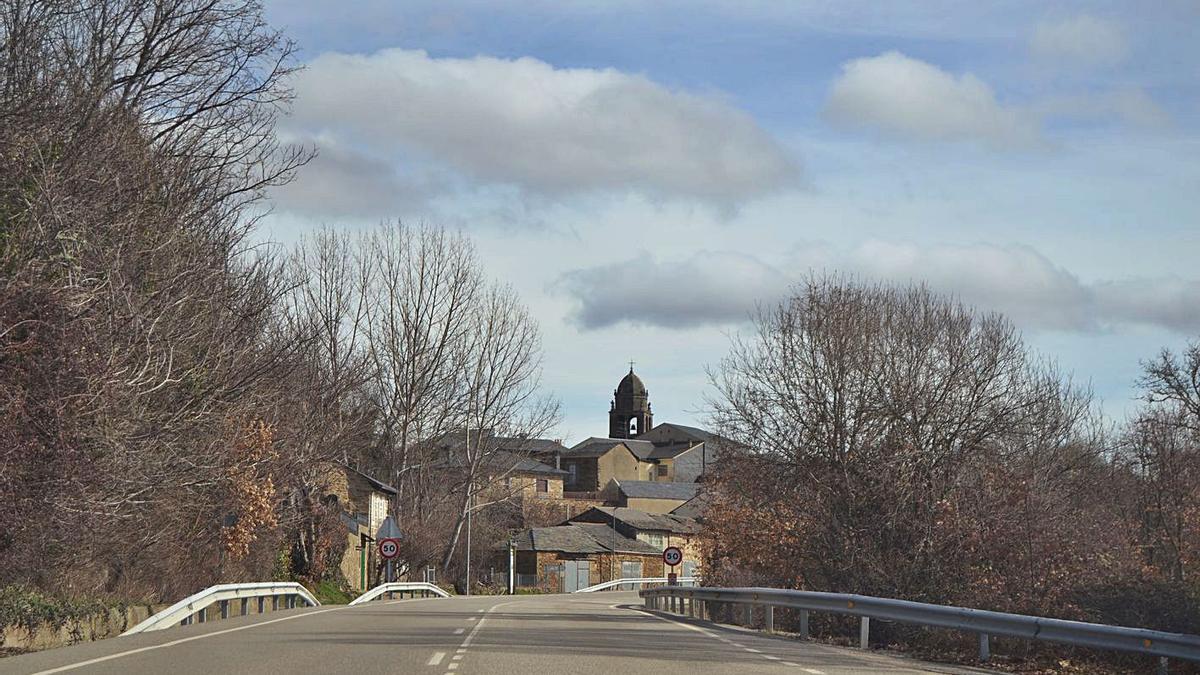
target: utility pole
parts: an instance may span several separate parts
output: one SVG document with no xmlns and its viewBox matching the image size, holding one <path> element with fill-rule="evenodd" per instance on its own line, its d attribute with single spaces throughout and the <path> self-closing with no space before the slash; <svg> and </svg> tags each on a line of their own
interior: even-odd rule
<svg viewBox="0 0 1200 675">
<path fill-rule="evenodd" d="M 508 542 L 508 594 L 511 595 L 515 594 L 515 545 L 511 536 Z"/>
<path fill-rule="evenodd" d="M 472 526 L 472 514 L 474 502 L 473 485 L 473 480 L 468 488 L 469 494 L 468 512 L 467 517 L 466 550 L 466 580 L 465 595 L 471 595 L 471 576 L 470 571 L 471 557 L 472 535 L 471 524 Z"/>
<path fill-rule="evenodd" d="M 468 398 L 467 416 L 465 423 L 465 438 L 466 456 L 469 474 L 468 479 L 468 511 L 467 516 L 465 580 L 464 595 L 471 596 L 470 575 L 471 548 L 473 497 L 473 473 L 471 472 L 470 439 L 469 429 L 470 423 L 469 415 L 470 407 Z"/>
</svg>

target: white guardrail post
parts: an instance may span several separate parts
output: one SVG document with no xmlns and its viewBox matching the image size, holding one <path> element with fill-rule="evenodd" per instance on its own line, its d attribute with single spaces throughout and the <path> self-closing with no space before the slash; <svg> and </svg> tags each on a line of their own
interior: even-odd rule
<svg viewBox="0 0 1200 675">
<path fill-rule="evenodd" d="M 1158 657 L 1158 673 L 1165 673 L 1169 657 L 1200 662 L 1200 636 L 964 608 L 858 595 L 761 588 L 719 588 L 662 586 L 639 591 L 647 609 L 683 613 L 686 601 L 689 616 L 711 619 L 710 602 L 728 603 L 735 617 L 733 606 L 742 605 L 741 620 L 748 627 L 753 626 L 753 606 L 762 605 L 766 632 L 775 631 L 774 607 L 784 607 L 799 610 L 799 638 L 808 639 L 810 611 L 818 611 L 860 617 L 859 647 L 869 649 L 871 619 L 950 629 L 975 634 L 978 639 L 979 661 L 986 662 L 990 657 L 990 638 L 996 635 L 1046 641 L 1092 648 L 1139 653 Z M 631 581 L 654 582 L 658 579 L 608 581 L 608 586 Z M 600 590 L 604 583 L 581 591 Z"/>
<path fill-rule="evenodd" d="M 249 598 L 258 598 L 258 613 L 264 613 L 266 597 L 272 598 L 272 610 L 278 609 L 278 599 L 281 595 L 287 598 L 287 608 L 295 607 L 298 600 L 303 600 L 308 606 L 316 606 L 320 604 L 303 585 L 292 582 L 222 584 L 210 587 L 188 597 L 149 617 L 121 634 L 128 635 L 168 628 L 177 625 L 189 625 L 193 623 L 204 623 L 207 619 L 207 608 L 214 604 L 219 604 L 220 618 L 229 618 L 229 601 L 240 600 L 241 615 L 248 614 Z"/>
<path fill-rule="evenodd" d="M 382 584 L 367 591 L 351 602 L 350 605 L 357 605 L 369 602 L 381 596 L 386 596 L 389 600 L 398 592 L 402 600 L 405 592 L 409 593 L 411 598 L 416 598 L 419 594 L 422 598 L 435 596 L 444 598 L 451 597 L 448 593 L 436 585 L 425 582 L 392 582 Z"/>
</svg>

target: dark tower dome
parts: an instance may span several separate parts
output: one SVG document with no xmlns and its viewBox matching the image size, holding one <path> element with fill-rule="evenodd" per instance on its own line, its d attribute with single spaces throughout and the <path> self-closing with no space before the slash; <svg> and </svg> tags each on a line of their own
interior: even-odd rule
<svg viewBox="0 0 1200 675">
<path fill-rule="evenodd" d="M 622 379 L 614 393 L 616 397 L 629 396 L 648 396 L 647 389 L 639 377 L 635 374 L 631 368 L 629 373 Z"/>
<path fill-rule="evenodd" d="M 610 437 L 625 439 L 636 437 L 652 428 L 652 413 L 647 389 L 641 380 L 634 372 L 631 364 L 630 371 L 620 382 L 614 393 L 614 397 L 610 410 Z"/>
</svg>

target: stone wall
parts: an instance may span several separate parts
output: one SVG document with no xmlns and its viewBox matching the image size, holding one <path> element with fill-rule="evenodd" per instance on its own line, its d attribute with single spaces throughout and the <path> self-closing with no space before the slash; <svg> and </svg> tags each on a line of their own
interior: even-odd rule
<svg viewBox="0 0 1200 675">
<path fill-rule="evenodd" d="M 137 605 L 124 608 L 113 608 L 78 622 L 70 621 L 60 627 L 45 624 L 34 630 L 31 634 L 23 628 L 11 627 L 4 630 L 0 645 L 4 650 L 25 651 L 37 651 L 116 636 L 169 605 Z"/>
</svg>

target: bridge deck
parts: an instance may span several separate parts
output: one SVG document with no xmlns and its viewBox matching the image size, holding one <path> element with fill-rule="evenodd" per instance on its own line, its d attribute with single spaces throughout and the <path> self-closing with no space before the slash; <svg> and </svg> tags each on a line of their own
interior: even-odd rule
<svg viewBox="0 0 1200 675">
<path fill-rule="evenodd" d="M 578 673 L 582 675 L 744 673 L 843 675 L 853 673 L 977 673 L 985 671 L 929 663 L 770 636 L 644 612 L 634 592 L 604 592 L 585 595 L 505 596 L 377 602 L 355 607 L 327 606 L 243 617 L 91 643 L 0 660 L 0 673 L 74 672 L 125 675 L 136 673 L 211 674 L 222 672 L 261 674 L 282 672 L 427 673 L 433 675 Z"/>
</svg>

